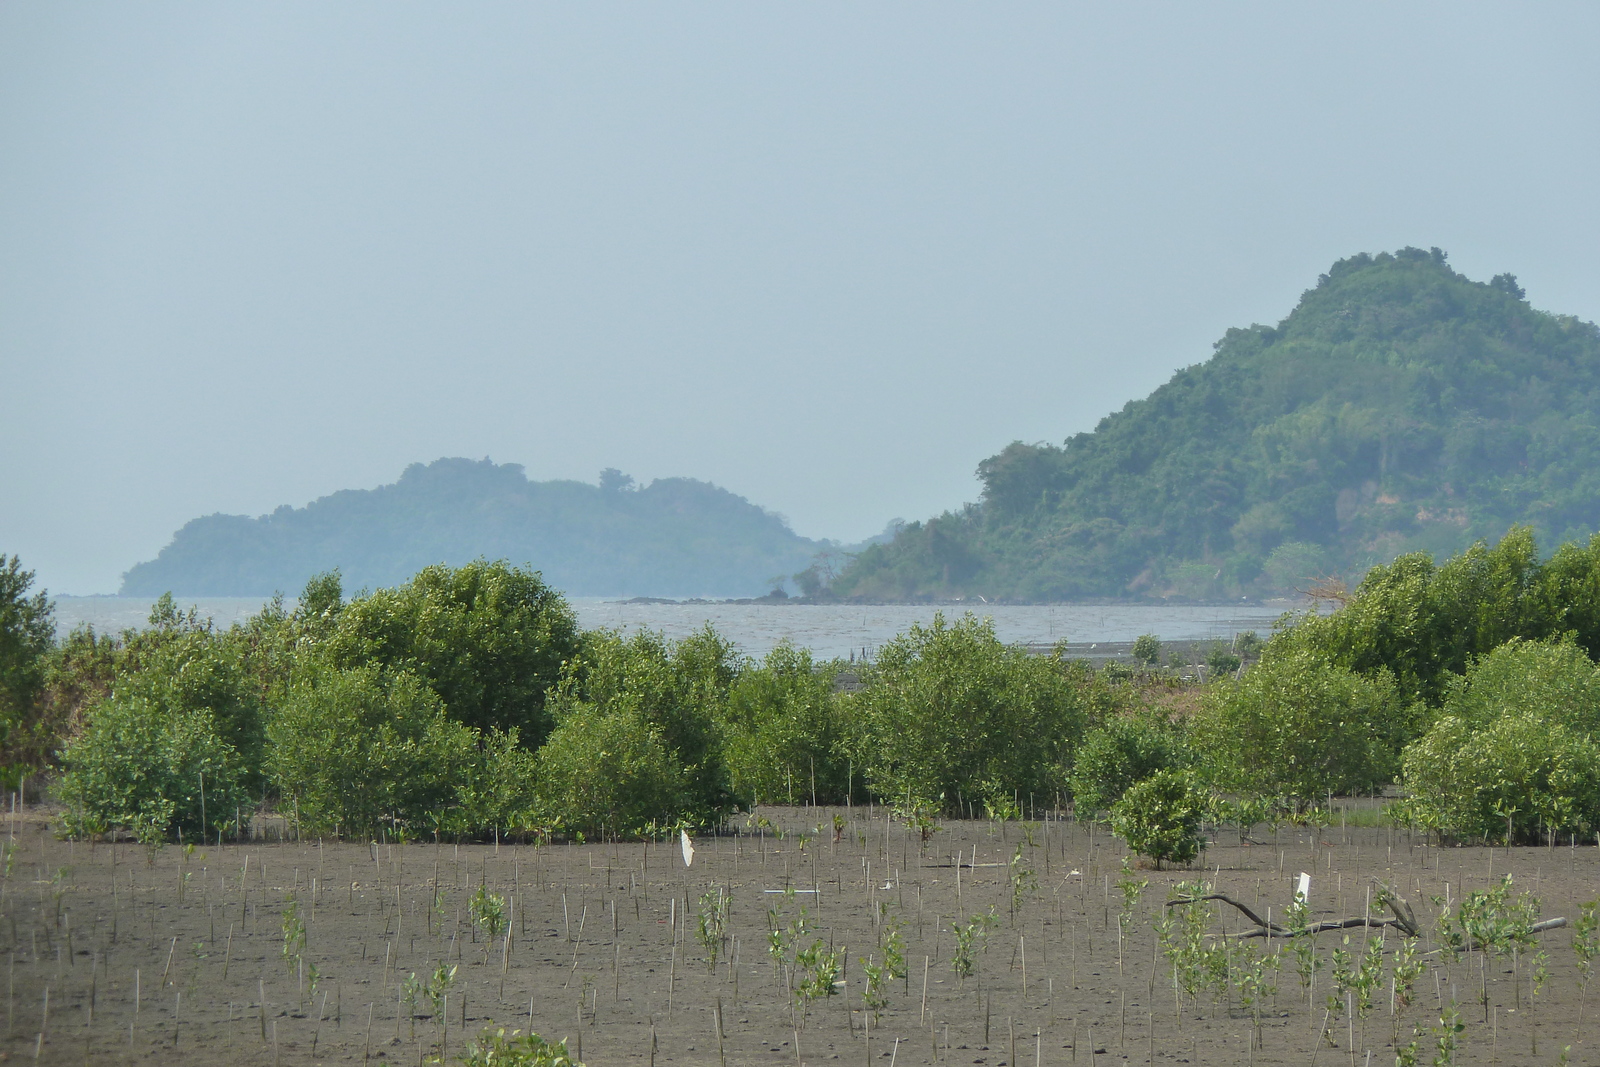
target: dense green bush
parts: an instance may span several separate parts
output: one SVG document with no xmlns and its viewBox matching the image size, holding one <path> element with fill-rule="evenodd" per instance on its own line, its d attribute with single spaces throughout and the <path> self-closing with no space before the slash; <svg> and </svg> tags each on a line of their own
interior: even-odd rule
<svg viewBox="0 0 1600 1067">
<path fill-rule="evenodd" d="M 217 630 L 209 620 L 198 620 L 193 611 L 180 614 L 170 596 L 164 596 L 153 606 L 149 630 L 128 634 L 119 654 L 114 689 L 118 695 L 142 697 L 172 713 L 204 711 L 211 716 L 215 730 L 233 748 L 247 781 L 258 789 L 265 741 L 263 682 L 252 669 L 245 629 Z"/>
<path fill-rule="evenodd" d="M 1209 798 L 1187 772 L 1162 770 L 1131 786 L 1111 808 L 1111 824 L 1114 833 L 1125 841 L 1130 849 L 1153 860 L 1159 870 L 1163 862 L 1189 863 L 1206 847 L 1200 829 Z"/>
<path fill-rule="evenodd" d="M 1410 795 L 1408 805 L 1411 815 L 1423 828 L 1470 839 L 1536 843 L 1545 831 L 1588 835 L 1600 826 L 1600 746 L 1563 726 L 1524 712 L 1514 712 L 1478 729 L 1454 715 L 1443 716 L 1425 736 L 1405 750 L 1404 781 Z"/>
<path fill-rule="evenodd" d="M 9 752 L 13 747 L 12 734 L 25 732 L 34 720 L 36 705 L 45 685 L 46 659 L 54 639 L 53 609 L 44 590 L 28 595 L 35 577 L 34 572 L 22 570 L 19 557 L 0 554 L 0 741 Z"/>
<path fill-rule="evenodd" d="M 1392 673 L 1404 700 L 1422 699 L 1436 705 L 1443 699 L 1453 680 L 1465 674 L 1470 662 L 1515 638 L 1542 641 L 1571 631 L 1590 656 L 1600 652 L 1600 610 L 1594 597 L 1600 589 L 1600 537 L 1585 546 L 1564 545 L 1548 563 L 1541 563 L 1532 533 L 1527 527 L 1514 527 L 1493 548 L 1481 542 L 1438 565 L 1425 553 L 1410 554 L 1370 570 L 1345 606 L 1330 615 L 1307 617 L 1272 641 L 1274 648 L 1296 647 L 1314 651 L 1335 664 L 1363 674 Z"/>
<path fill-rule="evenodd" d="M 648 730 L 676 768 L 671 777 L 680 790 L 670 803 L 658 804 L 661 817 L 682 818 L 697 824 L 713 824 L 733 807 L 719 728 L 739 666 L 731 645 L 709 627 L 671 644 L 658 634 L 646 632 L 626 637 L 610 630 L 584 633 L 581 649 L 568 664 L 550 703 L 560 730 L 576 717 L 578 721 L 562 740 L 569 752 L 584 747 L 573 735 L 611 736 L 620 729 Z M 641 780 L 655 783 L 661 779 L 653 771 Z M 638 805 L 625 798 L 623 807 L 638 811 Z M 541 776 L 547 764 L 541 760 Z"/>
<path fill-rule="evenodd" d="M 445 827 L 446 812 L 455 802 L 458 785 L 474 762 L 476 734 L 447 716 L 437 695 L 415 676 L 367 666 L 342 670 L 315 666 L 294 679 L 267 731 L 271 744 L 266 767 L 285 808 L 293 809 L 304 832 L 369 836 L 384 828 L 404 828 L 414 834 Z"/>
<path fill-rule="evenodd" d="M 1537 841 L 1542 831 L 1589 832 L 1600 820 L 1600 669 L 1572 640 L 1542 644 L 1514 638 L 1472 664 L 1465 678 L 1454 679 L 1447 692 L 1443 715 L 1428 733 L 1405 751 L 1404 778 L 1413 817 L 1430 829 L 1475 839 Z"/>
<path fill-rule="evenodd" d="M 578 630 L 575 618 L 562 596 L 545 585 L 537 572 L 481 560 L 458 569 L 440 565 L 426 568 L 401 587 L 378 590 L 339 607 L 336 590 L 318 587 L 315 611 L 303 619 L 308 631 L 327 630 L 321 653 L 341 668 L 371 664 L 414 673 L 441 697 L 451 718 L 478 729 L 519 730 L 523 744 L 537 748 L 551 726 L 545 707 L 547 690 L 558 680 L 563 663 L 578 650 Z M 328 615 L 337 615 L 337 624 L 326 625 Z"/>
<path fill-rule="evenodd" d="M 604 837 L 637 835 L 653 824 L 665 827 L 681 820 L 693 824 L 705 822 L 711 814 L 686 803 L 692 793 L 686 768 L 676 757 L 659 726 L 634 707 L 608 710 L 590 703 L 573 706 L 536 755 L 536 769 L 541 810 L 555 829 Z"/>
<path fill-rule="evenodd" d="M 61 823 L 66 834 L 82 836 L 117 829 L 130 830 L 147 842 L 180 833 L 191 839 L 214 836 L 218 828 L 238 829 L 236 814 L 248 815 L 254 806 L 245 789 L 247 772 L 236 749 L 228 742 L 209 710 L 163 703 L 157 695 L 119 692 L 91 708 L 85 731 L 66 748 L 59 794 L 65 808 Z"/>
<path fill-rule="evenodd" d="M 913 625 L 908 632 L 885 644 L 864 676 L 868 688 L 856 696 L 852 743 L 857 767 L 864 768 L 872 789 L 887 800 L 957 811 L 960 800 L 1010 803 L 1014 797 L 1051 801 L 1065 788 L 1074 749 L 1084 729 L 1086 701 L 1077 684 L 1077 673 L 1053 657 L 1040 657 L 1000 643 L 989 620 L 980 621 L 969 613 L 951 625 L 938 613 L 930 626 Z"/>
<path fill-rule="evenodd" d="M 494 731 L 477 736 L 477 746 L 456 784 L 455 806 L 447 812 L 442 829 L 450 834 L 486 837 L 497 834 L 522 834 L 548 828 L 548 819 L 540 807 L 537 796 L 537 754 L 522 748 L 516 730 L 508 732 Z"/>
<path fill-rule="evenodd" d="M 1406 710 L 1387 674 L 1365 677 L 1329 663 L 1313 652 L 1292 648 L 1267 658 L 1237 681 L 1220 681 L 1207 693 L 1201 710 L 1194 718 L 1190 736 L 1210 780 L 1221 789 L 1242 793 L 1292 797 L 1310 803 L 1330 792 L 1342 795 L 1373 792 L 1394 777 L 1400 751 L 1410 732 Z"/>
<path fill-rule="evenodd" d="M 1156 635 L 1147 633 L 1136 638 L 1131 647 L 1130 654 L 1134 661 L 1146 667 L 1153 667 L 1159 665 L 1162 651 L 1162 644 Z"/>
<path fill-rule="evenodd" d="M 1544 643 L 1513 639 L 1473 663 L 1464 677 L 1453 678 L 1447 690 L 1443 711 L 1481 728 L 1508 714 L 1525 714 L 1562 725 L 1582 736 L 1600 736 L 1600 670 L 1589 656 L 1571 640 Z"/>
<path fill-rule="evenodd" d="M 1077 750 L 1070 782 L 1075 811 L 1081 818 L 1108 811 L 1130 786 L 1164 770 L 1179 770 L 1190 766 L 1193 758 L 1186 740 L 1179 728 L 1160 715 L 1146 712 L 1112 718 L 1087 732 Z"/>
<path fill-rule="evenodd" d="M 819 803 L 843 803 L 848 785 L 848 765 L 843 755 L 844 727 L 830 671 L 818 671 L 808 652 L 784 642 L 770 652 L 760 665 L 745 668 L 730 689 L 723 725 L 725 752 L 732 792 L 741 802 L 777 804 L 801 803 L 814 795 Z"/>
</svg>

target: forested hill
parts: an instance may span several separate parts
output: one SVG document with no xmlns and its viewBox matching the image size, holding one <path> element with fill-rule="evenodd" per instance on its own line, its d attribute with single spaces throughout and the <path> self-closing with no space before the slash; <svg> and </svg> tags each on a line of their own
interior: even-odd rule
<svg viewBox="0 0 1600 1067">
<path fill-rule="evenodd" d="M 765 594 L 771 577 L 799 571 L 830 544 L 797 536 L 781 518 L 714 484 L 683 478 L 659 479 L 640 487 L 612 470 L 599 486 L 573 481 L 529 481 L 521 466 L 455 458 L 409 466 L 396 483 L 369 490 L 342 490 L 297 509 L 286 505 L 261 518 L 218 514 L 189 521 L 155 560 L 135 565 L 123 578 L 122 595 L 267 595 L 277 591 L 296 594 L 312 574 L 339 567 L 347 590 L 400 584 L 424 566 L 442 562 L 459 565 L 481 556 L 539 568 L 550 585 L 574 595 L 744 596 Z"/>
<path fill-rule="evenodd" d="M 1326 574 L 1351 576 L 1409 550 L 1448 554 L 1479 538 L 1496 539 L 1515 523 L 1530 523 L 1544 545 L 1590 535 L 1600 524 L 1600 333 L 1594 324 L 1533 309 L 1511 274 L 1476 283 L 1450 269 L 1442 252 L 1409 249 L 1340 260 L 1277 326 L 1230 329 L 1207 361 L 1181 370 L 1168 383 L 1059 445 L 1015 443 L 979 464 L 982 502 L 903 529 L 893 542 L 867 549 L 834 585 L 837 594 L 878 598 L 972 595 L 1024 600 L 1173 596 L 1203 599 L 1284 591 Z"/>
</svg>

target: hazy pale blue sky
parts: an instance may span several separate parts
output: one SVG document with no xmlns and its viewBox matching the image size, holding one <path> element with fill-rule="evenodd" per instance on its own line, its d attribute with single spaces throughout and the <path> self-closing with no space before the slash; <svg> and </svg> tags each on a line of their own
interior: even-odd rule
<svg viewBox="0 0 1600 1067">
<path fill-rule="evenodd" d="M 106 592 L 190 517 L 217 511 L 257 514 L 345 488 L 392 482 L 406 464 L 454 454 L 523 463 L 531 477 L 593 479 L 600 468 L 709 479 L 789 516 L 799 533 L 850 539 L 975 498 L 974 465 L 1013 439 L 1061 440 L 1205 356 L 1226 327 L 1276 321 L 1335 259 L 1355 252 L 1437 244 L 1471 277 L 1516 272 L 1535 306 L 1600 319 L 1600 5 L 1242 4 L 67 4 L 8 1 L 0 14 L 0 551 L 20 553 L 54 592 Z"/>
</svg>

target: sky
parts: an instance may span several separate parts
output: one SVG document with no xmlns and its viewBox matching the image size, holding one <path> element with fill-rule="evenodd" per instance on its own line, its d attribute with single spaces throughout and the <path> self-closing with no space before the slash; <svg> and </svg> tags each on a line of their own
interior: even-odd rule
<svg viewBox="0 0 1600 1067">
<path fill-rule="evenodd" d="M 215 512 L 250 514 L 394 481 L 407 464 L 458 455 L 524 464 L 529 477 L 595 480 L 600 469 L 710 480 L 784 515 L 803 535 L 852 540 L 977 499 L 976 464 L 1013 440 L 1059 442 L 1200 360 L 1228 327 L 1277 322 L 1336 259 L 1362 251 L 1441 246 L 1469 278 L 1515 272 L 1536 308 L 1600 319 L 1600 62 L 1600 6 L 1589 4 L 771 4 L 49 3 L 8 0 L 0 10 L 0 549 L 18 556 L 53 593 L 107 593 L 191 518 Z"/>
</svg>

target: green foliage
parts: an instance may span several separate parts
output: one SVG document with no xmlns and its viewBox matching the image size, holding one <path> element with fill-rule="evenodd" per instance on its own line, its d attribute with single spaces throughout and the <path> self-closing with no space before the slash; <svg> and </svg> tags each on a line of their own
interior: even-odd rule
<svg viewBox="0 0 1600 1067">
<path fill-rule="evenodd" d="M 1309 803 L 1331 791 L 1341 795 L 1372 792 L 1393 776 L 1407 731 L 1401 705 L 1392 680 L 1381 672 L 1370 679 L 1333 665 L 1312 652 L 1292 647 L 1280 653 L 1274 652 L 1237 681 L 1224 680 L 1210 690 L 1189 734 L 1212 782 L 1226 791 L 1295 797 Z"/>
<path fill-rule="evenodd" d="M 491 945 L 505 933 L 507 928 L 506 899 L 502 896 L 488 892 L 485 886 L 480 885 L 468 902 L 470 918 L 475 928 L 482 932 L 487 942 Z"/>
<path fill-rule="evenodd" d="M 536 1033 L 523 1034 L 520 1030 L 507 1031 L 504 1027 L 493 1031 L 485 1030 L 469 1045 L 466 1052 L 456 1061 L 466 1067 L 583 1067 L 582 1063 L 571 1056 L 565 1041 L 550 1043 Z"/>
<path fill-rule="evenodd" d="M 1158 870 L 1165 861 L 1189 864 L 1206 846 L 1200 831 L 1201 821 L 1209 799 L 1187 772 L 1158 771 L 1150 777 L 1130 787 L 1110 810 L 1112 831 L 1124 840 L 1130 849 L 1155 861 Z"/>
<path fill-rule="evenodd" d="M 708 969 L 715 967 L 727 937 L 730 905 L 731 901 L 721 887 L 716 887 L 700 897 L 697 915 L 696 938 L 705 952 Z"/>
<path fill-rule="evenodd" d="M 447 717 L 437 696 L 410 673 L 388 673 L 371 665 L 342 670 L 313 665 L 292 680 L 267 731 L 272 744 L 266 764 L 273 783 L 295 807 L 305 832 L 376 835 L 381 827 L 400 824 L 415 833 L 439 825 L 475 755 L 474 732 Z"/>
<path fill-rule="evenodd" d="M 449 834 L 485 837 L 497 834 L 538 832 L 546 829 L 546 817 L 537 796 L 538 757 L 520 745 L 518 731 L 514 729 L 505 733 L 494 730 L 476 736 L 476 746 L 469 754 L 454 785 L 456 803 L 444 813 L 440 828 Z"/>
<path fill-rule="evenodd" d="M 810 800 L 814 789 L 818 803 L 842 803 L 846 797 L 848 766 L 844 753 L 845 729 L 839 705 L 834 696 L 831 672 L 817 670 L 809 652 L 784 641 L 771 651 L 760 665 L 744 668 L 730 687 L 722 726 L 725 757 L 732 795 L 753 804 L 790 804 Z"/>
<path fill-rule="evenodd" d="M 1161 643 L 1157 635 L 1147 633 L 1136 638 L 1131 647 L 1130 654 L 1136 662 L 1148 668 L 1159 665 L 1162 651 Z"/>
<path fill-rule="evenodd" d="M 1109 718 L 1105 723 L 1088 731 L 1077 750 L 1070 784 L 1075 810 L 1081 818 L 1109 810 L 1130 786 L 1162 770 L 1182 770 L 1194 762 L 1185 738 L 1180 729 L 1164 717 L 1147 711 Z"/>
<path fill-rule="evenodd" d="M 84 732 L 69 744 L 62 758 L 66 769 L 60 784 L 63 832 L 78 837 L 114 829 L 130 830 L 144 841 L 158 841 L 181 832 L 191 838 L 213 835 L 218 827 L 233 825 L 236 810 L 247 805 L 247 771 L 236 748 L 227 740 L 210 710 L 165 704 L 157 696 L 120 691 L 92 707 Z M 202 824 L 202 788 L 205 820 Z"/>
<path fill-rule="evenodd" d="M 969 977 L 976 971 L 976 953 L 983 947 L 989 933 L 998 923 L 998 917 L 992 904 L 989 911 L 971 916 L 967 923 L 954 923 L 951 928 L 956 942 L 951 959 L 951 965 L 960 980 Z"/>
<path fill-rule="evenodd" d="M 35 578 L 34 572 L 22 570 L 19 557 L 0 554 L 0 742 L 9 752 L 14 749 L 13 734 L 24 732 L 35 719 L 35 709 L 44 688 L 46 672 L 46 659 L 54 640 L 53 608 L 44 590 L 28 595 Z"/>
<path fill-rule="evenodd" d="M 1443 252 L 1409 249 L 1341 260 L 1278 325 L 1228 330 L 1210 359 L 1177 372 L 1168 383 L 1059 445 L 1014 443 L 979 464 L 983 503 L 903 528 L 891 544 L 869 546 L 833 585 L 837 594 L 884 598 L 972 594 L 1032 601 L 1135 595 L 1218 596 L 1288 591 L 1322 574 L 1356 572 L 1406 551 L 1446 554 L 1524 521 L 1551 541 L 1600 528 L 1600 330 L 1590 323 L 1534 310 L 1508 287 L 1471 281 L 1447 267 Z"/>
<path fill-rule="evenodd" d="M 1074 747 L 1083 730 L 1086 704 L 1076 674 L 1052 657 L 1037 657 L 1001 644 L 990 621 L 980 621 L 969 613 L 951 625 L 940 612 L 930 626 L 913 625 L 908 632 L 883 646 L 875 663 L 864 673 L 869 688 L 854 697 L 856 762 L 881 796 L 912 804 L 923 802 L 954 812 L 960 798 L 986 787 L 992 794 L 1049 797 L 1064 785 Z"/>
<path fill-rule="evenodd" d="M 1460 898 L 1453 908 L 1446 908 L 1441 897 L 1434 902 L 1442 908 L 1438 922 L 1440 946 L 1448 959 L 1457 959 L 1461 953 L 1471 951 L 1486 952 L 1491 950 L 1500 955 L 1508 955 L 1535 945 L 1532 927 L 1538 920 L 1541 902 L 1525 892 L 1512 897 L 1513 879 L 1508 873 L 1494 888 L 1469 892 Z"/>
<path fill-rule="evenodd" d="M 1491 548 L 1481 541 L 1439 565 L 1426 553 L 1408 554 L 1369 571 L 1348 603 L 1332 615 L 1308 617 L 1271 644 L 1311 650 L 1340 666 L 1365 675 L 1388 671 L 1395 679 L 1404 700 L 1440 701 L 1453 676 L 1464 674 L 1471 659 L 1489 652 L 1514 637 L 1541 639 L 1554 635 L 1561 612 L 1554 609 L 1550 578 L 1540 564 L 1531 528 L 1515 527 Z"/>
<path fill-rule="evenodd" d="M 1558 724 L 1578 735 L 1591 738 L 1600 737 L 1600 668 L 1571 639 L 1540 643 L 1514 637 L 1469 665 L 1465 677 L 1451 676 L 1445 692 L 1443 713 L 1457 716 L 1476 729 L 1511 715 L 1532 715 L 1543 721 Z"/>
<path fill-rule="evenodd" d="M 1477 731 L 1463 719 L 1445 714 L 1424 737 L 1406 749 L 1403 780 L 1410 794 L 1409 813 L 1423 828 L 1477 840 L 1537 841 L 1542 830 L 1586 833 L 1600 822 L 1600 746 L 1556 723 L 1545 722 L 1529 714 L 1512 713 Z"/>
<path fill-rule="evenodd" d="M 608 630 L 584 633 L 581 649 L 567 665 L 551 702 L 558 725 L 550 756 L 540 750 L 540 778 L 559 777 L 544 793 L 564 824 L 573 828 L 607 828 L 608 832 L 634 832 L 648 822 L 664 823 L 681 819 L 699 826 L 716 822 L 732 808 L 718 722 L 725 721 L 729 693 L 740 668 L 731 645 L 709 627 L 671 644 L 658 634 L 646 632 L 626 637 Z M 589 758 L 615 768 L 619 776 L 614 785 L 578 780 L 599 769 L 582 762 Z M 583 797 L 593 789 L 605 794 L 609 808 Z"/>
<path fill-rule="evenodd" d="M 546 691 L 557 682 L 563 664 L 577 651 L 578 633 L 575 618 L 560 594 L 547 587 L 537 572 L 480 560 L 457 569 L 440 565 L 426 567 L 403 585 L 357 597 L 337 612 L 337 620 L 322 646 L 323 654 L 336 666 L 347 668 L 370 665 L 415 674 L 439 696 L 452 719 L 482 731 L 518 729 L 525 744 L 536 748 L 551 726 L 545 711 Z"/>
<path fill-rule="evenodd" d="M 536 755 L 536 778 L 541 807 L 555 827 L 599 837 L 642 834 L 649 825 L 673 823 L 684 811 L 683 799 L 687 790 L 686 772 L 667 744 L 660 727 L 639 710 L 630 708 L 611 711 L 585 704 L 573 707 Z"/>
</svg>

